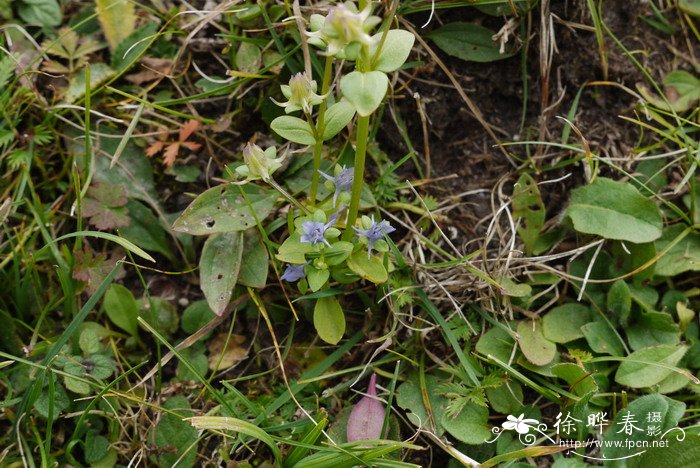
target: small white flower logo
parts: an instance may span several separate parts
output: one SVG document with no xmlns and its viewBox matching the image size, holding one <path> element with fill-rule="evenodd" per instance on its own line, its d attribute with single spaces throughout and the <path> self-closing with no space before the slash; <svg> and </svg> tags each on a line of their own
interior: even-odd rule
<svg viewBox="0 0 700 468">
<path fill-rule="evenodd" d="M 506 430 L 516 430 L 520 434 L 527 434 L 531 427 L 538 424 L 538 421 L 534 419 L 524 419 L 525 414 L 522 414 L 516 418 L 516 417 L 512 415 L 507 415 L 507 421 L 503 422 L 502 427 Z"/>
</svg>

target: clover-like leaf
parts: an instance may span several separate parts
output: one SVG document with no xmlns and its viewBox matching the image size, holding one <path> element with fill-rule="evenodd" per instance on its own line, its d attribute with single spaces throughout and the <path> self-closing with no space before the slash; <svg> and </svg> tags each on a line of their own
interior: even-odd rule
<svg viewBox="0 0 700 468">
<path fill-rule="evenodd" d="M 374 112 L 379 106 L 386 93 L 389 82 L 388 77 L 383 72 L 375 71 L 364 73 L 355 71 L 345 76 L 341 79 L 340 86 L 343 95 L 355 108 L 360 116 L 368 116 Z"/>
</svg>

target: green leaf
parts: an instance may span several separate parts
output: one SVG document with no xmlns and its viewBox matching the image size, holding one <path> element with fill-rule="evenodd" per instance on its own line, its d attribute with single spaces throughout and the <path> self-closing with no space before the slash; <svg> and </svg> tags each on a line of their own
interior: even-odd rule
<svg viewBox="0 0 700 468">
<path fill-rule="evenodd" d="M 682 346 L 660 345 L 655 347 L 645 348 L 632 353 L 623 360 L 618 369 L 615 376 L 615 381 L 620 384 L 633 388 L 643 388 L 652 386 L 660 382 L 670 375 L 675 370 L 671 368 L 676 365 L 687 351 L 687 346 Z"/>
<path fill-rule="evenodd" d="M 314 306 L 313 320 L 315 328 L 320 338 L 327 343 L 334 345 L 340 341 L 345 331 L 346 326 L 344 313 L 340 305 L 334 296 L 319 298 Z"/>
<path fill-rule="evenodd" d="M 24 0 L 18 4 L 18 14 L 25 22 L 31 25 L 41 26 L 47 28 L 59 26 L 63 20 L 62 12 L 58 1 L 54 0 Z"/>
<path fill-rule="evenodd" d="M 572 219 L 575 230 L 583 233 L 597 235 L 609 239 L 614 239 L 638 243 L 651 242 L 661 237 L 663 221 L 658 208 L 654 202 L 644 197 L 631 184 L 618 182 L 605 178 L 599 177 L 590 185 L 578 188 L 572 191 L 571 202 L 565 214 Z"/>
<path fill-rule="evenodd" d="M 153 439 L 158 450 L 158 466 L 175 466 L 177 461 L 177 467 L 192 468 L 195 464 L 197 453 L 197 431 L 185 418 L 193 416 L 189 403 L 185 397 L 178 395 L 166 401 L 163 407 L 171 411 L 162 414 L 154 431 Z"/>
<path fill-rule="evenodd" d="M 189 334 L 193 334 L 216 317 L 216 315 L 209 306 L 206 300 L 200 300 L 192 303 L 187 307 L 183 313 L 181 320 L 181 326 L 182 330 Z"/>
<path fill-rule="evenodd" d="M 518 323 L 517 328 L 517 332 L 519 336 L 519 345 L 526 359 L 533 364 L 540 366 L 544 366 L 552 361 L 556 354 L 556 344 L 544 338 L 542 327 L 541 320 L 523 320 Z"/>
<path fill-rule="evenodd" d="M 496 411 L 503 414 L 515 414 L 523 405 L 523 394 L 522 387 L 516 381 L 508 381 L 495 388 L 487 388 L 485 392 L 491 407 Z"/>
<path fill-rule="evenodd" d="M 323 140 L 325 141 L 330 139 L 336 135 L 348 125 L 355 115 L 355 109 L 348 101 L 340 101 L 329 107 L 326 112 L 324 118 Z"/>
<path fill-rule="evenodd" d="M 698 17 L 700 17 L 700 0 L 678 0 L 678 7 L 683 11 L 688 14 Z M 679 465 L 674 465 L 677 466 Z"/>
<path fill-rule="evenodd" d="M 545 221 L 545 208 L 541 198 L 541 195 L 534 179 L 528 173 L 524 173 L 515 185 L 512 199 L 513 211 L 513 217 L 522 219 L 523 223 L 518 225 L 517 231 L 525 245 L 525 250 L 527 255 L 531 255 Z"/>
<path fill-rule="evenodd" d="M 59 415 L 70 407 L 70 400 L 64 387 L 59 382 L 55 382 L 54 387 L 53 398 L 49 394 L 49 386 L 46 385 L 37 399 L 34 404 L 34 409 L 44 418 L 48 418 L 51 401 L 53 402 L 53 420 L 57 419 Z M 48 378 L 53 378 L 53 376 L 49 374 Z"/>
<path fill-rule="evenodd" d="M 151 44 L 150 40 L 158 31 L 158 23 L 150 21 L 143 26 L 130 33 L 126 38 L 122 40 L 112 54 L 111 59 L 111 64 L 113 68 L 120 71 L 124 71 L 129 64 L 146 51 Z"/>
<path fill-rule="evenodd" d="M 624 356 L 624 350 L 621 341 L 610 326 L 605 321 L 597 321 L 582 325 L 581 330 L 588 344 L 594 352 L 616 356 Z"/>
<path fill-rule="evenodd" d="M 500 54 L 499 44 L 492 39 L 496 32 L 479 25 L 461 22 L 453 22 L 445 25 L 425 35 L 442 50 L 450 55 L 467 61 L 484 62 L 489 62 L 506 58 L 511 56 L 516 52 L 509 48 Z"/>
<path fill-rule="evenodd" d="M 134 3 L 128 0 L 95 0 L 95 10 L 99 21 L 108 44 L 111 51 L 115 50 L 119 44 L 133 32 L 135 27 L 136 21 L 135 7 Z"/>
<path fill-rule="evenodd" d="M 202 193 L 190 204 L 173 224 L 173 230 L 193 235 L 205 235 L 223 232 L 243 231 L 263 221 L 272 210 L 277 195 L 265 191 L 254 185 L 249 184 L 245 186 L 223 185 L 209 189 Z M 246 197 L 241 193 L 241 189 L 245 193 Z"/>
<path fill-rule="evenodd" d="M 425 375 L 426 394 L 432 410 L 433 418 L 429 418 L 423 399 L 423 394 L 419 382 L 418 376 L 414 374 L 397 388 L 396 402 L 399 407 L 406 410 L 409 421 L 418 428 L 429 430 L 438 436 L 442 436 L 444 430 L 442 422 L 449 400 L 437 391 L 440 381 L 434 375 Z M 433 421 L 435 425 L 434 429 L 432 426 Z"/>
<path fill-rule="evenodd" d="M 556 343 L 566 343 L 584 337 L 581 327 L 593 320 L 593 315 L 591 311 L 587 306 L 577 303 L 568 303 L 554 308 L 544 316 L 542 321 L 544 337 L 549 340 Z"/>
<path fill-rule="evenodd" d="M 152 297 L 145 297 L 137 301 L 139 305 L 141 315 L 145 322 L 158 332 L 168 336 L 178 331 L 178 315 L 174 306 L 169 302 L 163 298 L 151 296 Z"/>
<path fill-rule="evenodd" d="M 120 328 L 128 333 L 132 336 L 138 336 L 138 305 L 133 295 L 130 290 L 123 286 L 118 284 L 112 284 L 106 292 L 104 298 L 103 306 L 107 315 L 112 322 Z"/>
<path fill-rule="evenodd" d="M 377 284 L 383 283 L 388 280 L 388 273 L 379 257 L 373 256 L 368 258 L 366 251 L 362 250 L 354 253 L 348 257 L 347 262 L 348 267 L 355 273 L 365 279 Z"/>
<path fill-rule="evenodd" d="M 672 315 L 665 313 L 652 311 L 650 312 L 643 312 L 639 314 L 636 320 L 633 324 L 625 328 L 630 346 L 633 350 L 637 350 L 661 344 L 674 345 L 680 342 L 680 328 L 674 321 Z"/>
<path fill-rule="evenodd" d="M 682 70 L 673 70 L 663 79 L 665 99 L 654 94 L 644 85 L 638 83 L 637 88 L 644 99 L 656 107 L 667 111 L 684 112 L 696 106 L 698 99 L 700 99 L 700 80 L 689 72 Z"/>
<path fill-rule="evenodd" d="M 152 211 L 141 203 L 135 200 L 129 200 L 125 207 L 128 210 L 130 221 L 129 225 L 120 229 L 119 233 L 125 238 L 144 249 L 160 253 L 170 259 L 174 258 L 166 236 L 166 232 L 160 220 L 154 215 Z"/>
<path fill-rule="evenodd" d="M 350 73 L 342 78 L 340 82 L 340 88 L 345 98 L 353 105 L 360 116 L 369 116 L 379 107 L 386 93 L 389 82 L 388 77 L 383 72 L 375 71 L 364 73 L 355 71 Z"/>
<path fill-rule="evenodd" d="M 445 430 L 458 440 L 467 444 L 474 445 L 479 445 L 484 443 L 486 439 L 491 438 L 492 434 L 491 429 L 487 421 L 489 413 L 487 408 L 472 403 L 465 406 L 456 417 L 452 418 L 446 413 L 442 414 L 441 423 Z"/>
<path fill-rule="evenodd" d="M 700 234 L 692 232 L 682 239 L 660 258 L 656 265 L 655 273 L 660 276 L 671 277 L 689 271 L 700 271 Z M 663 249 L 686 230 L 684 225 L 679 224 L 664 229 L 661 238 L 655 242 L 657 252 Z"/>
<path fill-rule="evenodd" d="M 235 63 L 237 70 L 245 73 L 254 74 L 258 72 L 262 66 L 262 57 L 260 48 L 252 42 L 241 42 L 235 57 Z"/>
<path fill-rule="evenodd" d="M 328 269 L 320 269 L 316 268 L 312 265 L 310 265 L 306 268 L 307 280 L 310 288 L 312 292 L 316 292 L 322 288 L 326 283 L 330 277 L 330 273 Z"/>
<path fill-rule="evenodd" d="M 652 425 L 659 427 L 662 433 L 676 426 L 685 411 L 685 404 L 658 394 L 650 394 L 636 399 L 625 408 L 619 411 L 604 435 L 604 441 L 602 453 L 604 457 L 610 459 L 628 457 L 647 450 L 641 447 L 645 440 L 650 448 L 653 440 L 658 440 L 661 436 L 648 434 L 647 427 Z M 632 429 L 631 434 L 627 434 L 624 430 L 625 420 L 634 420 L 634 426 L 641 430 Z M 647 422 L 648 415 L 654 413 L 659 417 L 659 422 Z M 676 438 L 677 433 L 671 433 L 666 437 L 670 440 Z M 675 466 L 662 462 L 659 466 Z M 667 448 L 663 450 L 666 455 L 671 455 Z M 632 442 L 632 448 L 628 448 L 627 441 Z M 640 465 L 645 467 L 655 465 Z"/>
<path fill-rule="evenodd" d="M 306 261 L 305 255 L 313 250 L 313 245 L 309 243 L 300 243 L 300 235 L 299 231 L 296 231 L 286 239 L 280 247 L 276 256 L 276 258 L 281 261 L 293 264 L 304 264 Z"/>
<path fill-rule="evenodd" d="M 569 386 L 571 391 L 576 395 L 583 397 L 584 396 L 598 391 L 598 386 L 595 381 L 592 374 L 578 365 L 573 363 L 560 363 L 552 366 L 552 373 L 556 376 L 566 381 Z"/>
<path fill-rule="evenodd" d="M 400 68 L 406 61 L 412 49 L 416 37 L 408 31 L 399 29 L 393 29 L 388 31 L 380 52 L 378 56 L 375 56 L 384 32 L 374 34 L 372 44 L 369 51 L 369 56 L 373 58 L 372 69 L 378 71 L 387 73 L 392 72 Z"/>
<path fill-rule="evenodd" d="M 313 145 L 317 142 L 312 129 L 308 122 L 297 117 L 289 116 L 280 116 L 273 120 L 270 126 L 275 132 L 283 138 L 292 142 L 304 145 Z"/>
<path fill-rule="evenodd" d="M 668 442 L 668 446 L 651 446 L 640 455 L 629 460 L 629 468 L 668 467 L 690 467 L 695 466 L 700 458 L 700 434 L 685 434 L 684 438 L 679 439 L 680 434 L 675 431 L 668 434 L 665 438 Z M 700 2 L 696 2 L 697 6 L 696 16 L 700 16 Z"/>
<path fill-rule="evenodd" d="M 507 277 L 499 279 L 499 283 L 502 289 L 503 294 L 507 296 L 514 297 L 525 297 L 529 296 L 532 292 L 532 287 L 525 283 L 516 283 L 511 279 Z"/>
<path fill-rule="evenodd" d="M 269 264 L 269 255 L 266 247 L 262 240 L 258 230 L 252 228 L 244 232 L 244 237 L 243 252 L 238 279 L 238 284 L 245 286 L 256 288 L 263 288 L 267 280 Z"/>
<path fill-rule="evenodd" d="M 84 448 L 85 458 L 85 462 L 91 465 L 99 461 L 107 455 L 109 450 L 109 442 L 105 437 L 95 433 L 94 431 L 88 431 L 86 435 Z"/>
<path fill-rule="evenodd" d="M 614 322 L 620 325 L 625 326 L 628 322 L 631 310 L 632 301 L 629 286 L 622 280 L 617 280 L 611 287 L 607 295 L 607 307 L 608 311 L 612 316 Z"/>
<path fill-rule="evenodd" d="M 515 341 L 509 333 L 501 327 L 495 326 L 482 335 L 477 342 L 476 347 L 476 351 L 485 356 L 491 355 L 503 362 L 509 362 L 515 343 Z"/>
<path fill-rule="evenodd" d="M 68 87 L 63 98 L 67 103 L 71 103 L 84 96 L 86 88 L 86 70 L 82 69 L 71 77 L 69 81 Z M 116 72 L 104 63 L 95 63 L 90 66 L 90 89 L 94 89 L 104 82 L 115 75 Z"/>
<path fill-rule="evenodd" d="M 200 286 L 211 309 L 219 316 L 223 313 L 231 298 L 232 293 L 237 281 L 240 268 L 243 249 L 243 232 L 227 232 L 214 234 L 207 239 L 203 247 L 199 264 L 200 274 Z"/>
</svg>

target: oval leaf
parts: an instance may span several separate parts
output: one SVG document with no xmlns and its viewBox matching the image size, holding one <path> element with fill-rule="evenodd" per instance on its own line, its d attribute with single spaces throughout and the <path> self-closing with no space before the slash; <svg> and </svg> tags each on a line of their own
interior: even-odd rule
<svg viewBox="0 0 700 468">
<path fill-rule="evenodd" d="M 489 62 L 498 60 L 509 57 L 516 51 L 507 48 L 504 53 L 500 53 L 499 44 L 492 39 L 495 32 L 482 26 L 475 24 L 460 22 L 456 22 L 447 24 L 426 35 L 442 50 L 450 55 L 467 61 L 484 62 Z"/>
<path fill-rule="evenodd" d="M 199 265 L 200 271 L 200 286 L 210 307 L 217 315 L 221 315 L 229 302 L 238 277 L 243 249 L 243 232 L 228 232 L 215 234 L 208 238 L 204 244 Z"/>
<path fill-rule="evenodd" d="M 407 30 L 393 29 L 388 32 L 378 56 L 375 56 L 383 33 L 379 33 L 374 36 L 369 55 L 374 59 L 372 67 L 375 70 L 388 73 L 396 70 L 404 64 L 410 53 L 415 40 L 415 36 Z"/>
<path fill-rule="evenodd" d="M 180 217 L 173 223 L 173 230 L 193 235 L 204 235 L 222 232 L 242 231 L 256 225 L 256 220 L 261 221 L 268 216 L 274 205 L 275 197 L 274 193 L 269 193 L 253 185 L 240 186 L 232 185 L 222 185 L 208 190 L 199 195 L 184 211 Z M 242 195 L 241 190 L 246 193 L 246 197 Z"/>
<path fill-rule="evenodd" d="M 347 263 L 348 267 L 355 273 L 364 278 L 374 283 L 385 283 L 388 279 L 388 273 L 381 261 L 378 257 L 372 256 L 368 258 L 365 251 L 357 251 L 348 258 Z"/>
<path fill-rule="evenodd" d="M 582 304 L 574 303 L 568 303 L 554 308 L 544 316 L 542 323 L 544 336 L 549 340 L 556 343 L 566 343 L 584 337 L 584 333 L 581 329 L 582 326 L 592 321 L 593 315 L 589 308 Z"/>
<path fill-rule="evenodd" d="M 633 388 L 643 388 L 652 386 L 660 382 L 670 375 L 674 371 L 673 367 L 679 362 L 687 350 L 686 346 L 661 345 L 642 349 L 632 353 L 623 360 L 619 367 L 615 376 L 615 381 L 620 384 Z"/>
<path fill-rule="evenodd" d="M 118 284 L 112 284 L 106 292 L 104 298 L 103 306 L 107 315 L 112 322 L 120 328 L 128 333 L 132 336 L 138 336 L 138 305 L 133 295 L 130 290 L 123 286 Z"/>
<path fill-rule="evenodd" d="M 519 337 L 519 345 L 526 359 L 533 364 L 540 366 L 544 366 L 552 361 L 556 354 L 556 345 L 544 337 L 541 321 L 537 320 L 533 321 L 529 320 L 525 320 L 518 323 L 517 330 Z"/>
<path fill-rule="evenodd" d="M 269 256 L 268 251 L 257 229 L 249 229 L 244 234 L 244 239 L 243 252 L 238 280 L 238 284 L 255 288 L 261 288 L 265 286 L 267 278 L 269 262 Z"/>
<path fill-rule="evenodd" d="M 614 239 L 638 243 L 651 242 L 661 237 L 663 222 L 659 209 L 654 202 L 641 195 L 637 189 L 630 184 L 617 182 L 607 178 L 598 177 L 591 185 L 578 188 L 572 192 L 571 201 L 566 213 L 571 219 L 576 230 L 583 233 L 597 235 L 609 239 Z"/>
<path fill-rule="evenodd" d="M 280 136 L 292 142 L 304 145 L 312 145 L 316 143 L 316 139 L 310 126 L 307 122 L 297 117 L 289 116 L 282 116 L 273 120 L 270 127 Z"/>
<path fill-rule="evenodd" d="M 313 322 L 319 337 L 324 341 L 333 345 L 337 344 L 341 339 L 345 331 L 345 319 L 343 310 L 335 297 L 325 297 L 317 299 L 314 309 Z"/>
<path fill-rule="evenodd" d="M 323 141 L 328 140 L 336 135 L 348 125 L 354 116 L 356 110 L 349 102 L 341 101 L 328 108 L 325 114 L 324 118 Z"/>
<path fill-rule="evenodd" d="M 341 78 L 340 87 L 344 97 L 352 103 L 360 116 L 368 116 L 374 112 L 379 106 L 386 93 L 389 82 L 388 78 L 383 72 L 377 71 L 363 73 L 355 71 Z"/>
</svg>

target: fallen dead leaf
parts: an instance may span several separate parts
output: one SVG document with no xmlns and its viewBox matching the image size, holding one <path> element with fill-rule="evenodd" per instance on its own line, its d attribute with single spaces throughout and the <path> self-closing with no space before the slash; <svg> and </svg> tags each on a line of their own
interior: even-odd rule
<svg viewBox="0 0 700 468">
<path fill-rule="evenodd" d="M 247 357 L 247 349 L 241 345 L 247 340 L 245 336 L 233 334 L 228 340 L 228 344 L 224 350 L 229 333 L 220 333 L 210 340 L 207 346 L 209 351 L 208 363 L 211 370 L 224 369 L 231 367 Z"/>
</svg>

